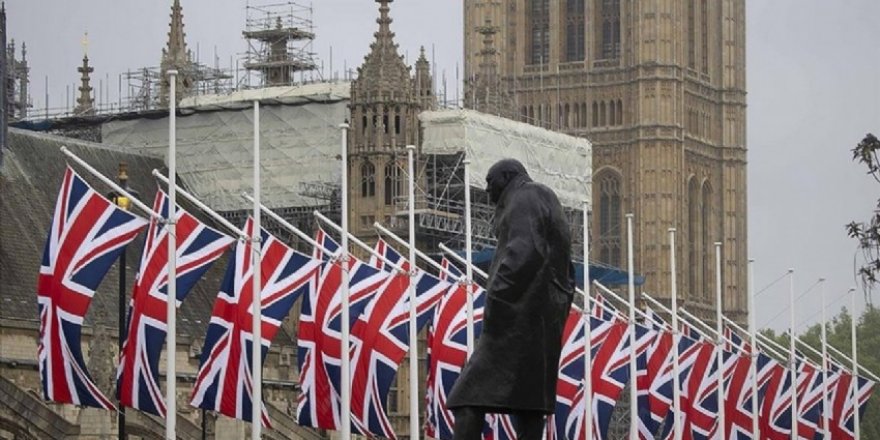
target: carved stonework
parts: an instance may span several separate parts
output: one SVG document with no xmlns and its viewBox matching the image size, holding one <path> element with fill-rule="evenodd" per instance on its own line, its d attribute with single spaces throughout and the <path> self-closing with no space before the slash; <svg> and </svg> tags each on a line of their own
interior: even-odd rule
<svg viewBox="0 0 880 440">
<path fill-rule="evenodd" d="M 378 0 L 380 16 L 377 20 L 379 26 L 364 62 L 358 69 L 358 77 L 351 85 L 349 150 L 350 222 L 355 233 L 372 234 L 372 222 L 377 221 L 387 224 L 397 211 L 396 202 L 406 194 L 406 145 L 419 146 L 421 142 L 418 115 L 423 110 L 432 109 L 436 106 L 429 63 L 422 49 L 413 74 L 400 54 L 391 29 L 390 0 Z"/>
<path fill-rule="evenodd" d="M 192 54 L 188 51 L 186 46 L 182 8 L 179 0 L 174 0 L 172 7 L 170 26 L 167 45 L 163 50 L 160 68 L 161 75 L 160 102 L 163 107 L 167 107 L 169 103 L 170 84 L 167 72 L 171 70 L 178 70 L 175 99 L 177 103 L 189 93 L 194 84 L 194 64 L 192 60 Z"/>
</svg>

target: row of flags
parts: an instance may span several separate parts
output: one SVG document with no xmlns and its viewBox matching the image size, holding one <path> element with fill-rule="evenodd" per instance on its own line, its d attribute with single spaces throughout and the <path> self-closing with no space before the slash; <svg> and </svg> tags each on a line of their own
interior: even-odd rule
<svg viewBox="0 0 880 440">
<path fill-rule="evenodd" d="M 235 240 L 207 226 L 182 209 L 176 208 L 177 241 L 176 280 L 168 279 L 168 234 L 161 217 L 148 221 L 115 207 L 69 168 L 65 173 L 42 260 L 37 288 L 40 320 L 39 366 L 45 400 L 114 410 L 113 402 L 96 387 L 84 363 L 80 345 L 81 327 L 96 288 L 125 247 L 146 229 L 142 255 L 129 306 L 126 338 L 120 351 L 116 395 L 120 404 L 162 417 L 168 417 L 159 382 L 158 362 L 166 338 L 168 283 L 175 282 L 177 307 L 211 266 L 235 243 L 211 316 L 190 401 L 191 405 L 250 422 L 253 390 L 250 367 L 253 350 L 253 264 L 251 240 Z M 650 309 L 644 321 L 632 324 L 600 295 L 587 313 L 573 305 L 564 328 L 555 413 L 548 418 L 545 439 L 565 439 L 608 438 L 613 411 L 621 411 L 621 395 L 627 384 L 636 386 L 639 439 L 671 438 L 674 418 L 680 419 L 684 439 L 753 439 L 752 416 L 757 411 L 762 439 L 790 439 L 793 396 L 797 399 L 798 438 L 822 440 L 824 413 L 828 415 L 830 439 L 854 439 L 854 411 L 863 412 L 875 383 L 854 375 L 829 359 L 822 367 L 796 357 L 797 382 L 792 385 L 788 367 L 726 329 L 723 346 L 704 338 L 686 323 L 677 332 Z M 417 268 L 384 241 L 379 240 L 369 261 L 339 257 L 339 245 L 324 231 L 317 232 L 317 247 L 311 256 L 298 252 L 264 230 L 257 231 L 250 217 L 243 228 L 247 237 L 260 236 L 261 357 L 265 358 L 273 339 L 296 301 L 302 298 L 297 341 L 300 391 L 294 416 L 301 426 L 340 430 L 342 386 L 351 387 L 351 432 L 396 439 L 386 404 L 397 372 L 409 349 L 409 309 L 415 306 L 418 331 L 427 328 L 426 436 L 451 440 L 455 419 L 445 402 L 467 358 L 467 286 L 460 270 L 444 259 L 438 277 Z M 484 439 L 516 439 L 515 423 L 508 415 L 487 415 Z M 344 354 L 341 349 L 343 270 L 349 274 L 351 344 Z M 474 290 L 474 336 L 479 337 L 486 291 L 478 286 Z M 673 408 L 673 353 L 678 352 L 681 408 Z M 341 384 L 341 356 L 348 356 L 352 366 L 351 384 Z M 159 190 L 152 209 L 167 217 L 169 199 Z M 753 408 L 751 367 L 753 357 L 757 364 L 757 407 Z M 637 377 L 630 378 L 629 361 L 635 355 Z M 592 405 L 593 420 L 585 421 L 585 405 Z M 408 289 L 415 284 L 416 303 L 411 305 Z M 584 354 L 589 346 L 592 364 L 585 369 Z M 261 424 L 272 426 L 264 405 Z M 724 427 L 717 422 L 721 404 L 725 412 Z M 857 389 L 857 403 L 849 395 L 854 381 Z M 591 396 L 585 397 L 585 380 L 591 383 Z M 724 401 L 718 400 L 719 381 Z"/>
</svg>

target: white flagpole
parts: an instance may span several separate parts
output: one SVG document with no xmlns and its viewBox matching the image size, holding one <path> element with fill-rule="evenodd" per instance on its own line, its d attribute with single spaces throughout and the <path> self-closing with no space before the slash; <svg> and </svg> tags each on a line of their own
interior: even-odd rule
<svg viewBox="0 0 880 440">
<path fill-rule="evenodd" d="M 637 375 L 636 352 L 635 292 L 634 277 L 633 224 L 633 214 L 626 214 L 627 226 L 627 244 L 629 311 L 630 333 L 630 348 L 631 352 L 629 362 L 630 384 L 630 431 L 629 438 L 632 440 L 638 440 L 637 409 L 637 388 L 636 383 Z"/>
<path fill-rule="evenodd" d="M 585 368 L 584 387 L 584 404 L 585 410 L 584 417 L 584 429 L 586 437 L 585 440 L 592 440 L 592 391 L 591 368 L 592 362 L 591 345 L 591 319 L 590 288 L 589 265 L 589 244 L 590 240 L 589 231 L 589 200 L 585 199 L 583 202 L 583 254 L 584 270 L 583 276 L 584 286 L 583 290 L 584 298 L 584 307 L 583 312 L 585 324 L 584 357 Z"/>
<path fill-rule="evenodd" d="M 752 425 L 753 439 L 756 440 L 760 439 L 758 395 L 757 361 L 758 345 L 756 335 L 756 323 L 754 303 L 754 264 L 755 260 L 751 259 L 748 262 L 748 286 L 747 303 L 749 319 L 749 333 L 751 348 L 751 353 L 750 372 L 752 383 L 751 405 L 752 409 Z"/>
<path fill-rule="evenodd" d="M 169 178 L 169 198 L 168 215 L 166 226 L 168 230 L 168 255 L 167 270 L 168 274 L 167 293 L 167 342 L 166 356 L 167 360 L 166 373 L 166 440 L 176 440 L 176 419 L 177 413 L 176 390 L 176 271 L 177 236 L 176 231 L 176 105 L 176 84 L 177 70 L 170 70 L 167 72 L 169 79 L 169 149 L 168 156 Z"/>
<path fill-rule="evenodd" d="M 465 212 L 465 236 L 466 258 L 466 285 L 467 299 L 466 318 L 467 358 L 470 359 L 474 349 L 475 330 L 474 329 L 474 310 L 472 252 L 471 202 L 470 185 L 470 160 L 466 158 L 463 160 L 464 172 Z"/>
<path fill-rule="evenodd" d="M 724 439 L 726 430 L 725 409 L 724 374 L 724 351 L 723 312 L 722 283 L 721 242 L 715 242 L 715 264 L 716 310 L 717 353 L 717 372 L 718 376 L 717 380 L 718 424 L 719 424 L 718 431 L 721 435 L 720 438 Z"/>
<path fill-rule="evenodd" d="M 418 402 L 419 398 L 418 385 L 418 359 L 416 297 L 416 276 L 417 272 L 415 248 L 416 248 L 415 229 L 415 168 L 414 159 L 415 145 L 407 145 L 408 159 L 409 187 L 409 220 L 409 262 L 410 266 L 409 301 L 409 357 L 410 413 L 409 417 L 410 425 L 410 438 L 418 440 L 420 436 L 419 427 L 419 409 Z"/>
<path fill-rule="evenodd" d="M 828 404 L 828 397 L 829 393 L 827 371 L 828 364 L 827 341 L 827 334 L 826 298 L 824 284 L 825 279 L 820 277 L 821 315 L 821 368 L 823 392 L 823 398 L 822 417 L 824 434 L 824 438 L 830 438 L 830 428 L 829 424 L 830 420 L 829 415 L 830 407 Z"/>
<path fill-rule="evenodd" d="M 859 371 L 857 345 L 857 316 L 856 305 L 857 297 L 855 288 L 851 288 L 850 291 L 852 298 L 851 327 L 852 353 L 852 369 L 853 373 L 852 384 L 852 394 L 854 414 L 854 440 L 860 440 L 860 416 L 859 411 L 858 388 Z"/>
<path fill-rule="evenodd" d="M 681 440 L 682 436 L 681 415 L 681 406 L 680 371 L 679 335 L 677 286 L 675 236 L 676 228 L 669 228 L 671 285 L 671 303 L 672 341 L 673 365 L 673 440 Z"/>
<path fill-rule="evenodd" d="M 339 126 L 341 130 L 341 157 L 342 161 L 341 180 L 342 193 L 341 202 L 341 211 L 342 235 L 341 240 L 342 286 L 342 312 L 340 353 L 341 357 L 341 416 L 340 439 L 347 440 L 351 439 L 351 416 L 350 403 L 351 389 L 349 348 L 350 344 L 350 285 L 348 239 L 349 226 L 348 213 L 348 160 L 347 143 L 348 123 L 344 123 Z"/>
<path fill-rule="evenodd" d="M 253 164 L 253 204 L 254 230 L 252 240 L 252 265 L 253 269 L 252 328 L 252 388 L 253 392 L 251 413 L 252 421 L 252 439 L 260 439 L 262 431 L 262 367 L 261 362 L 262 340 L 261 327 L 262 323 L 261 300 L 262 287 L 261 278 L 261 205 L 260 198 L 261 194 L 260 157 L 260 106 L 259 101 L 255 99 L 253 108 L 254 114 L 253 124 L 254 134 L 253 145 L 254 149 Z"/>
<path fill-rule="evenodd" d="M 797 398 L 797 369 L 795 339 L 795 302 L 794 279 L 794 269 L 789 269 L 790 289 L 790 345 L 789 349 L 790 353 L 790 369 L 792 397 L 791 426 L 792 438 L 796 440 L 799 438 L 798 433 L 798 426 L 799 414 Z"/>
</svg>

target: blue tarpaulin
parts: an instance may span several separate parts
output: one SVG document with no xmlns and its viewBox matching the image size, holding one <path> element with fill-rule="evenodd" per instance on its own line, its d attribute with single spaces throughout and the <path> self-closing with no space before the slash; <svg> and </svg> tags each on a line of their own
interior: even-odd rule
<svg viewBox="0 0 880 440">
<path fill-rule="evenodd" d="M 628 281 L 628 272 L 608 265 L 592 262 L 589 267 L 590 281 L 597 281 L 606 286 L 625 285 Z M 472 257 L 475 265 L 484 271 L 488 271 L 492 259 L 494 255 L 495 248 L 485 248 L 478 251 L 474 251 Z M 575 261 L 576 281 L 578 287 L 583 288 L 583 264 Z M 642 285 L 645 280 L 643 276 L 639 275 L 635 275 L 634 279 L 635 285 Z M 458 251 L 458 255 L 465 256 L 465 251 Z"/>
</svg>

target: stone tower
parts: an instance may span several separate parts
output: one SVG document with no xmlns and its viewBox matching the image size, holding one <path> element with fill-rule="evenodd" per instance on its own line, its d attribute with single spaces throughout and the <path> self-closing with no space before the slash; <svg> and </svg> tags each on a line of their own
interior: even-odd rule
<svg viewBox="0 0 880 440">
<path fill-rule="evenodd" d="M 170 70 L 177 70 L 176 103 L 189 94 L 194 84 L 194 68 L 192 58 L 186 47 L 182 8 L 179 0 L 174 0 L 171 10 L 170 30 L 168 34 L 167 46 L 163 49 L 160 67 L 161 76 L 160 81 L 160 103 L 161 107 L 167 107 L 169 103 L 170 82 L 166 73 Z"/>
<path fill-rule="evenodd" d="M 380 16 L 377 20 L 379 27 L 369 53 L 358 70 L 358 77 L 351 85 L 349 152 L 350 223 L 352 231 L 360 235 L 374 235 L 373 222 L 378 221 L 391 226 L 395 225 L 395 212 L 403 207 L 407 193 L 407 155 L 405 147 L 409 145 L 420 146 L 420 137 L 418 115 L 421 111 L 435 107 L 429 64 L 423 53 L 417 62 L 415 78 L 399 53 L 390 26 L 392 20 L 389 14 L 391 0 L 378 0 Z"/>
<path fill-rule="evenodd" d="M 465 0 L 465 73 L 467 78 L 481 70 L 485 36 L 479 30 L 488 19 L 499 27 L 494 41 L 498 54 L 498 69 L 514 99 L 513 117 L 562 132 L 590 138 L 594 148 L 591 259 L 625 268 L 626 254 L 625 213 L 634 213 L 635 270 L 647 277 L 644 291 L 668 298 L 670 272 L 667 228 L 677 227 L 678 290 L 690 309 L 708 317 L 715 306 L 714 242 L 722 242 L 722 283 L 725 313 L 736 320 L 745 321 L 747 241 L 746 164 L 745 0 L 686 0 L 670 2 L 631 2 L 616 0 Z"/>
</svg>

